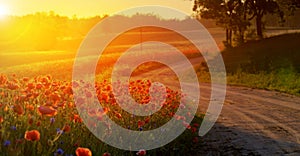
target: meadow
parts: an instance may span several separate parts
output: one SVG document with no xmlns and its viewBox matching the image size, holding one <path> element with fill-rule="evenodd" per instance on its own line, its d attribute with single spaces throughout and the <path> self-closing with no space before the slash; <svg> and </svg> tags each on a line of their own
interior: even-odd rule
<svg viewBox="0 0 300 156">
<path fill-rule="evenodd" d="M 0 148 L 2 155 L 76 155 L 79 147 L 87 148 L 95 155 L 109 154 L 116 155 L 124 154 L 124 151 L 116 149 L 105 144 L 100 141 L 86 128 L 77 112 L 73 98 L 72 87 L 80 82 L 59 81 L 54 79 L 50 76 L 39 76 L 32 78 L 24 77 L 20 79 L 13 77 L 8 79 L 5 75 L 1 75 L 1 102 L 0 118 L 1 126 L 1 139 L 2 145 Z M 108 81 L 96 83 L 98 101 L 99 100 L 104 109 L 99 112 L 91 111 L 87 112 L 90 117 L 96 117 L 103 125 L 110 126 L 105 122 L 101 122 L 102 115 L 107 115 L 115 122 L 123 126 L 132 130 L 141 131 L 149 130 L 168 122 L 176 110 L 176 105 L 178 106 L 181 95 L 177 92 L 168 89 L 167 99 L 162 110 L 152 116 L 146 117 L 132 116 L 119 108 L 116 103 L 112 94 L 111 86 Z M 191 125 L 185 125 L 184 117 L 177 120 L 182 120 L 183 126 L 187 126 L 187 130 L 178 138 L 163 148 L 151 151 L 147 151 L 148 154 L 155 155 L 161 155 L 158 153 L 167 153 L 176 155 L 193 152 L 193 143 L 198 142 L 197 131 L 199 127 L 200 118 L 196 117 Z M 149 100 L 149 87 L 152 81 L 138 80 L 131 83 L 131 93 L 138 102 L 144 102 Z M 134 155 L 136 152 L 126 152 L 126 155 Z M 84 96 L 88 96 L 92 93 L 86 92 Z M 87 107 L 84 104 L 79 107 Z M 82 97 L 83 100 L 87 99 Z"/>
<path fill-rule="evenodd" d="M 110 146 L 102 142 L 91 133 L 84 124 L 77 111 L 73 97 L 72 87 L 78 82 L 72 81 L 72 70 L 76 51 L 65 51 L 49 50 L 47 51 L 22 51 L 18 52 L 2 51 L 0 55 L 2 60 L 0 64 L 1 75 L 0 90 L 1 95 L 0 106 L 1 138 L 0 136 L 1 148 L 0 146 L 1 155 L 113 155 L 146 155 L 143 150 L 139 151 L 123 151 Z M 168 122 L 173 116 L 179 106 L 179 102 L 182 97 L 181 93 L 167 88 L 167 99 L 160 111 L 148 117 L 132 116 L 118 106 L 112 93 L 110 81 L 110 76 L 113 66 L 117 59 L 130 45 L 120 46 L 116 47 L 113 41 L 100 58 L 97 66 L 96 75 L 96 83 L 97 97 L 104 109 L 99 112 L 88 112 L 87 116 L 96 118 L 105 126 L 110 126 L 106 123 L 101 121 L 102 115 L 107 115 L 115 122 L 124 127 L 136 131 L 145 131 L 154 129 Z M 199 144 L 198 130 L 202 119 L 202 115 L 196 115 L 191 124 L 185 123 L 185 118 L 177 117 L 178 121 L 182 122 L 182 126 L 188 128 L 178 138 L 165 146 L 154 150 L 146 151 L 147 155 L 191 155 L 196 154 Z M 130 82 L 131 93 L 136 101 L 143 104 L 149 102 L 149 88 L 152 82 L 146 79 L 137 79 Z M 174 45 L 183 51 L 187 57 L 192 58 L 199 56 L 194 51 L 186 47 L 184 43 L 169 41 Z M 134 72 L 137 75 L 152 69 L 159 68 L 163 64 L 147 63 L 139 66 Z M 85 59 L 98 56 L 87 56 L 78 59 Z M 114 41 L 119 42 L 127 39 L 121 38 Z M 87 92 L 83 94 L 88 97 L 91 93 Z"/>
<path fill-rule="evenodd" d="M 28 36 L 25 35 L 26 43 L 17 43 L 20 47 L 13 45 L 5 45 L 0 48 L 0 142 L 0 155 L 138 155 L 195 155 L 200 148 L 198 132 L 203 115 L 197 114 L 191 124 L 187 124 L 183 118 L 177 116 L 177 120 L 181 121 L 183 126 L 187 128 L 179 137 L 165 146 L 154 150 L 146 151 L 123 151 L 103 143 L 92 134 L 83 123 L 78 113 L 74 102 L 72 88 L 77 82 L 72 81 L 72 71 L 77 49 L 87 32 L 101 18 L 96 18 L 91 21 L 70 19 L 68 25 L 80 26 L 85 21 L 87 25 L 81 35 L 69 33 L 69 40 L 62 33 L 55 42 L 50 34 L 40 34 L 50 37 L 34 36 L 28 50 L 24 48 L 30 40 L 30 34 L 37 29 L 28 30 Z M 222 43 L 225 37 L 223 29 L 213 27 L 208 29 L 216 41 L 222 52 L 227 72 L 227 83 L 231 85 L 239 85 L 256 88 L 275 90 L 292 94 L 299 95 L 300 81 L 299 46 L 299 34 L 284 35 L 259 41 L 251 41 L 238 47 L 225 49 Z M 112 120 L 125 128 L 136 131 L 145 131 L 153 129 L 162 125 L 169 121 L 177 110 L 180 99 L 183 95 L 177 91 L 167 88 L 167 99 L 162 110 L 148 117 L 134 116 L 123 110 L 117 105 L 112 92 L 110 81 L 111 72 L 114 64 L 121 54 L 133 45 L 141 42 L 139 29 L 134 29 L 115 39 L 103 53 L 99 59 L 95 74 L 96 80 L 95 84 L 97 92 L 97 98 L 105 109 L 98 111 L 87 111 L 86 115 L 101 120 L 102 115 L 108 115 Z M 152 27 L 143 28 L 144 34 L 143 41 L 150 41 L 155 40 L 168 43 L 182 51 L 187 58 L 191 59 L 201 57 L 195 47 L 174 32 Z M 144 104 L 149 101 L 149 87 L 153 81 L 146 78 L 130 81 L 131 94 L 137 102 Z M 210 76 L 205 62 L 194 65 L 200 82 L 210 82 Z M 134 71 L 132 76 L 162 67 L 162 64 L 151 62 L 140 65 Z M 40 43 L 47 41 L 47 45 L 39 45 L 39 38 L 47 38 Z M 84 97 L 89 97 L 91 92 L 83 92 Z M 58 16 L 54 17 L 58 21 L 66 19 Z M 27 16 L 31 20 L 36 16 L 45 16 L 44 15 Z M 87 56 L 78 59 L 85 59 L 98 56 L 91 56 Z M 167 54 L 161 57 L 169 58 Z M 110 126 L 103 121 L 104 126 Z M 87 123 L 94 126 L 96 123 Z M 81 106 L 84 110 L 86 106 Z"/>
</svg>

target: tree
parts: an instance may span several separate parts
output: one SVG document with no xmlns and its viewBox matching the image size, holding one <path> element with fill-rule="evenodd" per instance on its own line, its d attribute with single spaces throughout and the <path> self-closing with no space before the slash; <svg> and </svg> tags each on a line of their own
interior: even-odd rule
<svg viewBox="0 0 300 156">
<path fill-rule="evenodd" d="M 232 46 L 233 33 L 237 35 L 240 42 L 244 42 L 244 33 L 249 25 L 251 23 L 247 20 L 246 7 L 244 4 L 243 0 L 195 0 L 194 3 L 193 11 L 201 16 L 201 18 L 212 19 L 216 20 L 217 24 L 225 28 L 226 30 L 226 44 L 230 46 Z"/>
<path fill-rule="evenodd" d="M 257 36 L 260 38 L 263 38 L 263 19 L 264 15 L 269 14 L 273 14 L 278 13 L 282 19 L 284 14 L 280 7 L 279 2 L 285 3 L 293 7 L 300 6 L 300 0 L 287 0 L 287 2 L 284 2 L 284 0 L 194 0 L 194 6 L 193 11 L 200 15 L 201 17 L 206 18 L 214 19 L 222 26 L 226 28 L 227 43 L 231 45 L 232 31 L 236 33 L 240 41 L 244 43 L 244 33 L 252 20 L 255 19 Z"/>
<path fill-rule="evenodd" d="M 259 38 L 263 38 L 263 21 L 262 23 L 263 16 L 269 13 L 273 14 L 275 13 L 279 13 L 282 17 L 283 15 L 283 14 L 276 0 L 246 0 L 245 3 L 248 7 L 249 5 L 248 13 L 251 17 L 250 16 L 249 20 L 252 20 L 254 17 L 256 22 L 256 27 L 257 35 Z"/>
</svg>

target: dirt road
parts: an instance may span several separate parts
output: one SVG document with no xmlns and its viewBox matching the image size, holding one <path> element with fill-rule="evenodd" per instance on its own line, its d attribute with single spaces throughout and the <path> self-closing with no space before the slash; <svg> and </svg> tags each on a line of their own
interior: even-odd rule
<svg viewBox="0 0 300 156">
<path fill-rule="evenodd" d="M 200 154 L 219 155 L 289 155 L 300 155 L 300 97 L 297 97 L 272 91 L 261 90 L 242 87 L 228 86 L 226 98 L 221 114 L 219 117 L 217 122 L 208 134 L 203 137 L 204 142 L 202 144 L 203 150 Z M 201 89 L 208 89 L 207 85 L 203 84 L 202 85 Z M 204 113 L 205 107 L 200 106 L 200 110 Z M 206 92 L 202 92 L 201 97 L 205 97 Z"/>
<path fill-rule="evenodd" d="M 300 97 L 293 96 L 278 92 L 233 86 L 227 86 L 226 99 L 221 113 L 214 127 L 203 137 L 201 137 L 202 141 L 199 145 L 199 151 L 197 151 L 197 155 L 291 155 L 300 155 Z M 150 78 L 153 80 L 165 81 L 168 85 L 172 85 L 174 73 L 173 75 L 168 68 L 159 68 L 139 75 L 139 78 Z M 205 113 L 210 99 L 210 84 L 200 84 L 201 95 L 199 110 L 201 113 Z M 200 60 L 194 59 L 190 61 L 195 65 Z M 180 62 L 175 63 L 180 67 Z"/>
</svg>

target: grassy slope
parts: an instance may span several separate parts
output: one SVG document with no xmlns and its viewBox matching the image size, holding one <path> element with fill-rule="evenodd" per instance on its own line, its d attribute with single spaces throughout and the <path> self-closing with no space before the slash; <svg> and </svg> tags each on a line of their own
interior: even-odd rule
<svg viewBox="0 0 300 156">
<path fill-rule="evenodd" d="M 224 50 L 224 52 L 222 53 L 228 74 L 228 84 L 234 84 L 243 85 L 251 87 L 268 89 L 281 91 L 294 94 L 300 94 L 300 33 L 296 34 L 289 34 L 277 36 L 258 41 L 253 41 L 245 44 L 239 47 Z"/>
</svg>

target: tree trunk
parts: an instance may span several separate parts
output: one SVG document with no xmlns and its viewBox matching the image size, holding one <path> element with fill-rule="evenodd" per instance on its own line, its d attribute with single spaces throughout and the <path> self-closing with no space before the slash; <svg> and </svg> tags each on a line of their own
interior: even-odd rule
<svg viewBox="0 0 300 156">
<path fill-rule="evenodd" d="M 230 29 L 226 28 L 226 43 L 227 45 L 226 46 L 232 47 L 232 29 Z"/>
<path fill-rule="evenodd" d="M 229 44 L 229 30 L 230 29 L 226 28 L 226 39 L 227 47 Z"/>
<path fill-rule="evenodd" d="M 257 31 L 257 35 L 261 40 L 263 38 L 262 23 L 262 16 L 261 15 L 257 15 L 256 20 L 256 27 Z"/>
<path fill-rule="evenodd" d="M 240 44 L 243 44 L 244 42 L 244 32 L 243 28 L 240 27 L 239 30 L 239 40 Z"/>
<path fill-rule="evenodd" d="M 229 32 L 229 39 L 230 45 L 232 48 L 232 29 L 230 29 Z"/>
<path fill-rule="evenodd" d="M 227 28 L 226 29 L 226 42 L 227 46 L 232 47 L 232 30 Z"/>
</svg>

